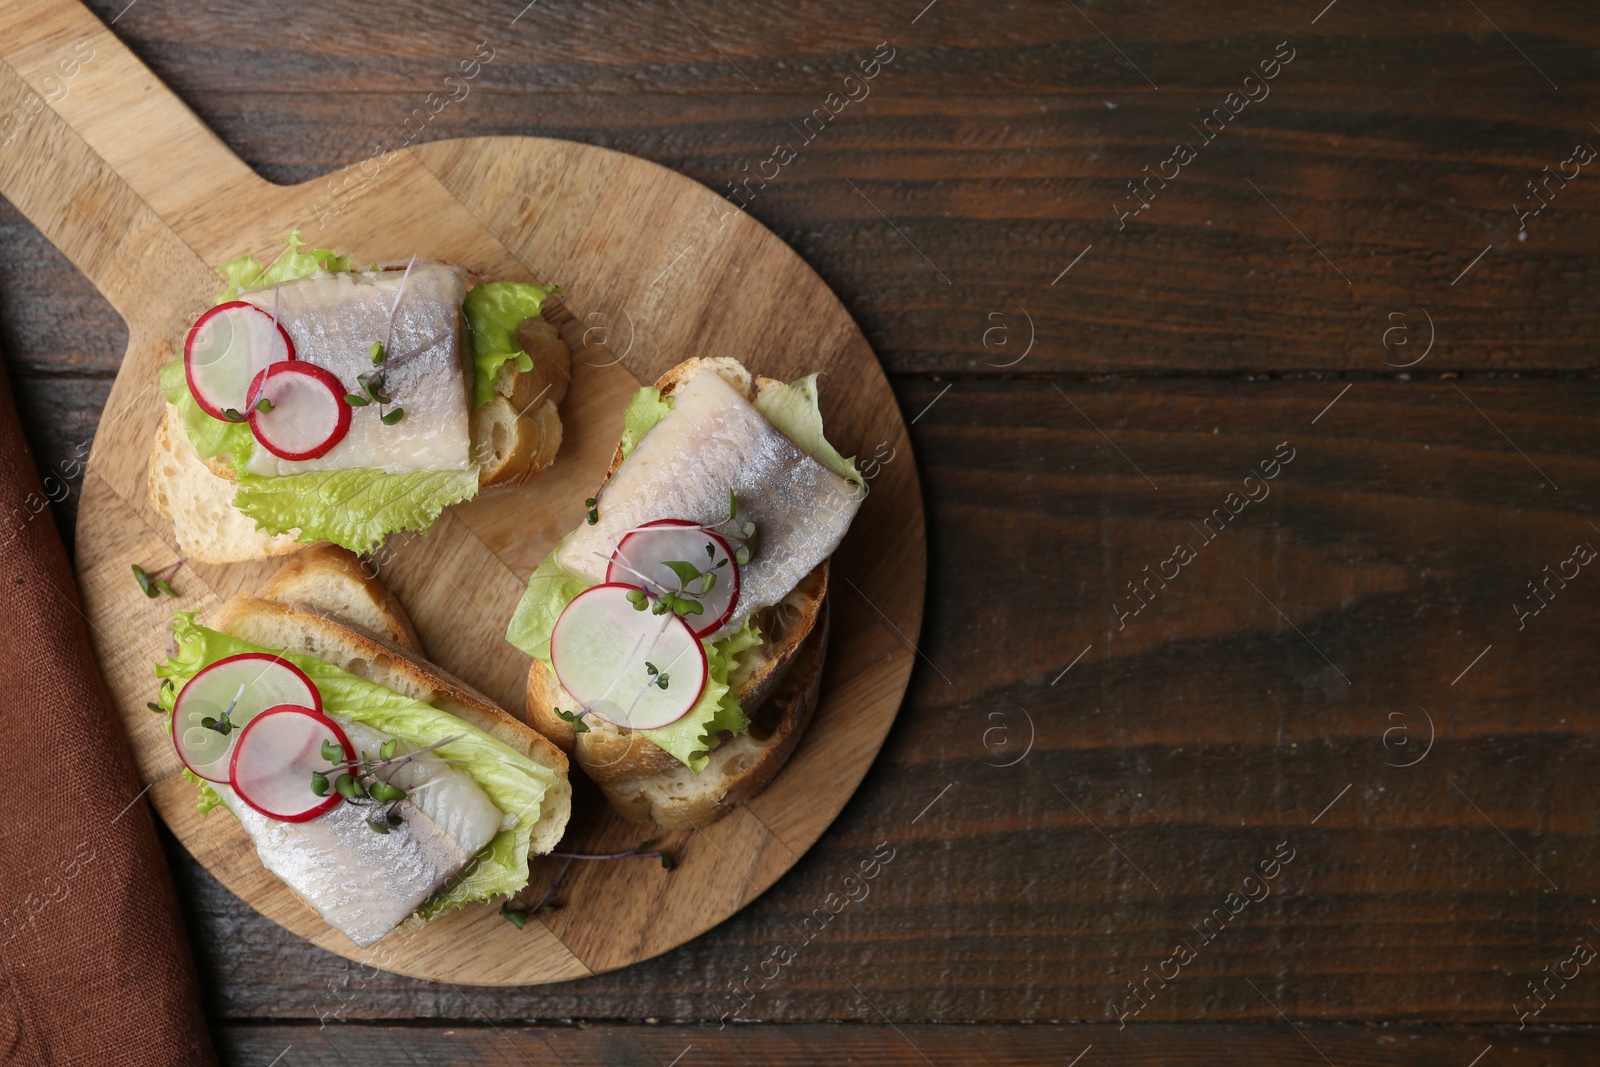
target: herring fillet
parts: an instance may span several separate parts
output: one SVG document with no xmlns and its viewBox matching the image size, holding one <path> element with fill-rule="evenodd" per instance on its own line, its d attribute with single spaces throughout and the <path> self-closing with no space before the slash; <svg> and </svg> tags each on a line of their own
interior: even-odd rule
<svg viewBox="0 0 1600 1067">
<path fill-rule="evenodd" d="M 311 460 L 286 461 L 257 446 L 246 468 L 261 476 L 369 467 L 389 472 L 463 470 L 470 466 L 469 414 L 460 322 L 465 286 L 457 269 L 442 264 L 418 262 L 411 270 L 389 331 L 390 313 L 400 292 L 403 272 L 398 270 L 324 274 L 240 294 L 240 298 L 271 314 L 276 298 L 278 319 L 294 342 L 298 358 L 332 372 L 349 394 L 364 395 L 357 376 L 377 370 L 370 358 L 373 341 L 387 341 L 383 391 L 406 412 L 397 424 L 383 425 L 377 403 L 354 407 L 348 435 L 325 455 Z"/>
<path fill-rule="evenodd" d="M 674 409 L 647 433 L 611 477 L 597 498 L 598 523 L 579 526 L 563 547 L 559 561 L 568 570 L 592 582 L 603 581 L 608 560 L 624 533 L 655 519 L 674 518 L 709 524 L 728 518 L 730 489 L 738 500 L 738 522 L 754 521 L 758 528 L 758 547 L 750 563 L 740 568 L 740 593 L 736 610 L 715 638 L 737 630 L 752 613 L 782 600 L 804 576 L 836 549 L 862 501 L 859 489 L 806 454 L 711 369 L 703 370 L 673 392 Z"/>
<path fill-rule="evenodd" d="M 372 944 L 401 923 L 468 864 L 504 825 L 506 818 L 470 776 L 437 757 L 422 756 L 395 771 L 392 781 L 409 795 L 394 808 L 404 821 L 385 836 L 365 824 L 373 808 L 344 801 L 320 817 L 299 823 L 270 819 L 242 802 L 226 783 L 213 786 L 254 842 L 263 865 L 333 926 L 361 948 Z M 362 724 L 340 721 L 357 752 L 375 756 L 389 736 Z"/>
</svg>

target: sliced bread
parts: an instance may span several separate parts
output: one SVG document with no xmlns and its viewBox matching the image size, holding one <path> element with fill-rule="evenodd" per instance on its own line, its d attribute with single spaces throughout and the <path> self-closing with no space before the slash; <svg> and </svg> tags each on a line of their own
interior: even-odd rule
<svg viewBox="0 0 1600 1067">
<path fill-rule="evenodd" d="M 557 772 L 558 785 L 545 794 L 540 807 L 540 818 L 531 845 L 533 853 L 547 853 L 559 842 L 571 813 L 571 796 L 567 758 L 560 749 L 500 708 L 476 690 L 397 645 L 346 626 L 329 615 L 314 613 L 259 596 L 236 595 L 220 606 L 210 624 L 219 630 L 262 647 L 306 654 L 450 714 L 492 736 L 528 758 Z"/>
<path fill-rule="evenodd" d="M 533 364 L 531 370 L 521 371 L 512 360 L 503 367 L 495 383 L 495 396 L 468 413 L 471 455 L 479 468 L 480 489 L 519 486 L 550 466 L 563 438 L 558 409 L 572 377 L 570 350 L 551 323 L 532 318 L 520 325 L 517 339 Z M 297 540 L 298 531 L 275 535 L 259 530 L 252 519 L 232 506 L 235 491 L 233 467 L 219 458 L 203 460 L 196 454 L 184 430 L 177 408 L 169 404 L 154 440 L 147 475 L 147 491 L 152 508 L 172 522 L 179 550 L 196 562 L 221 563 L 258 559 L 301 551 L 309 546 Z"/>
<path fill-rule="evenodd" d="M 729 685 L 752 724 L 749 734 L 722 738 L 711 750 L 707 764 L 698 774 L 641 734 L 587 715 L 588 731 L 579 734 L 555 712 L 572 710 L 578 705 L 542 660 L 531 663 L 528 681 L 528 722 L 571 755 L 624 817 L 676 829 L 705 825 L 764 790 L 793 750 L 814 709 L 826 649 L 829 560 L 822 561 L 781 601 L 754 616 L 763 644 L 742 653 Z M 714 371 L 749 400 L 784 383 L 753 376 L 738 360 L 723 357 L 690 359 L 668 370 L 655 384 L 664 396 L 703 370 Z M 607 481 L 623 460 L 620 445 L 605 476 Z"/>
</svg>

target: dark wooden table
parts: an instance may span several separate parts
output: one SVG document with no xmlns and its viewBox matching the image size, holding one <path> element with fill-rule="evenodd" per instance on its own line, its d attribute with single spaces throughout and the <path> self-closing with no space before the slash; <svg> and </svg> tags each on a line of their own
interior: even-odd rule
<svg viewBox="0 0 1600 1067">
<path fill-rule="evenodd" d="M 566 986 L 488 991 L 365 973 L 288 935 L 237 901 L 168 841 L 219 1041 L 230 1063 L 909 1063 L 1590 1064 L 1600 1057 L 1600 804 L 1599 572 L 1582 561 L 1599 542 L 1600 175 L 1595 165 L 1600 14 L 1591 3 L 1362 0 L 1170 4 L 1061 0 L 797 3 L 351 0 L 93 0 L 102 17 L 239 153 L 273 181 L 302 182 L 371 154 L 481 41 L 494 51 L 468 96 L 414 124 L 423 139 L 526 133 L 596 143 L 658 161 L 718 189 L 761 170 L 780 141 L 799 147 L 748 207 L 816 267 L 856 315 L 892 377 L 916 447 L 927 502 L 932 562 L 919 665 L 889 745 L 833 830 L 763 899 L 707 935 L 650 963 Z M 126 339 L 120 321 L 83 279 L 10 208 L 0 204 L 0 338 L 42 469 L 58 468 L 91 438 Z M 881 841 L 895 851 L 883 874 L 724 1028 L 734 986 Z M 854 67 L 883 43 L 894 55 L 861 98 L 823 122 Z M 55 511 L 70 540 L 76 499 Z"/>
</svg>

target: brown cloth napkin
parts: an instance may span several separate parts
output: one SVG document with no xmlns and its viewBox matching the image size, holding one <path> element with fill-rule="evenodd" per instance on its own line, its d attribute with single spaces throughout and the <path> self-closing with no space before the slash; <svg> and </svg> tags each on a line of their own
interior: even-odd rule
<svg viewBox="0 0 1600 1067">
<path fill-rule="evenodd" d="M 184 928 L 121 723 L 111 707 L 90 646 L 73 578 L 17 418 L 9 384 L 0 372 L 0 581 L 6 616 L 0 634 L 0 934 L 0 1063 L 22 1067 L 92 1064 L 102 1067 L 203 1065 L 215 1063 Z"/>
</svg>

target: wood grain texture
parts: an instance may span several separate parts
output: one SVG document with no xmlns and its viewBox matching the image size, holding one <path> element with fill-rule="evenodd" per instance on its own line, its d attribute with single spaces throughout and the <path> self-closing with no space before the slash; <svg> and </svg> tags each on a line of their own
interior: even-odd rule
<svg viewBox="0 0 1600 1067">
<path fill-rule="evenodd" d="M 1458 384 L 1563 488 L 1555 494 L 1448 382 L 1359 382 L 1312 426 L 1340 383 L 1103 382 L 1068 395 L 1125 453 L 1121 455 L 1053 390 L 1026 382 L 961 382 L 912 427 L 931 520 L 935 603 L 980 605 L 979 612 L 931 611 L 905 709 L 878 762 L 829 834 L 760 900 L 710 935 L 627 971 L 531 990 L 472 990 L 491 1019 L 716 1019 L 755 994 L 738 1018 L 795 1022 L 856 1018 L 856 983 L 896 1022 L 1098 1021 L 1186 937 L 1199 955 L 1134 1021 L 1277 1018 L 1247 979 L 1294 1019 L 1514 1021 L 1528 981 L 1561 962 L 1594 919 L 1596 814 L 1582 798 L 1600 767 L 1592 709 L 1600 668 L 1579 652 L 1600 637 L 1588 569 L 1520 632 L 1511 605 L 1530 579 L 1584 538 L 1600 476 L 1594 384 L 1467 381 Z M 392 976 L 366 978 L 260 920 L 241 921 L 238 904 L 210 880 L 189 878 L 186 899 L 223 1018 L 426 1018 L 447 1011 L 448 990 Z M 1170 553 L 1283 440 L 1297 449 L 1265 500 L 1247 506 L 1143 612 L 1118 630 L 1112 603 L 1131 603 L 1125 583 Z M 1194 930 L 1284 840 L 1296 853 L 1271 892 L 1203 946 Z M 799 947 L 795 929 L 882 842 L 896 852 L 868 893 Z M 1600 999 L 1585 970 L 1538 1018 L 1539 1023 L 1593 1020 Z M 904 410 L 924 409 L 943 389 L 931 381 L 900 389 Z M 781 941 L 802 951 L 764 985 L 759 975 Z"/>
<path fill-rule="evenodd" d="M 662 1031 L 639 1027 L 589 1053 L 562 1044 L 568 1061 L 670 1063 L 680 1050 L 774 1062 L 905 1056 L 848 1026 L 819 1028 L 798 1053 L 787 1035 L 811 1021 L 872 1019 L 851 980 L 897 1023 L 976 1022 L 984 1055 L 1051 1061 L 1063 1030 L 1001 1022 L 1094 1021 L 1283 839 L 1300 849 L 1271 899 L 1250 907 L 1123 1031 L 1081 1062 L 1318 1063 L 1280 1019 L 1246 977 L 1342 1064 L 1375 1062 L 1500 1063 L 1592 1061 L 1591 1029 L 1546 1031 L 1519 1045 L 1513 1002 L 1598 922 L 1593 813 L 1596 604 L 1585 573 L 1520 631 L 1511 603 L 1596 520 L 1596 202 L 1585 171 L 1519 236 L 1512 203 L 1592 131 L 1600 17 L 1572 0 L 1510 5 L 1344 0 L 1306 5 L 1093 3 L 981 5 L 856 3 L 536 5 L 430 3 L 396 0 L 382 21 L 348 0 L 278 4 L 294 24 L 242 0 L 179 11 L 142 0 L 114 28 L 243 160 L 275 182 L 307 182 L 368 156 L 480 40 L 498 50 L 467 97 L 430 118 L 419 140 L 534 133 L 640 154 L 718 190 L 760 163 L 880 40 L 898 50 L 885 72 L 748 205 L 836 290 L 884 362 L 909 428 L 929 512 L 931 601 L 907 703 L 880 759 L 829 834 L 762 898 L 709 935 L 626 971 L 530 990 L 465 990 L 361 972 L 252 913 L 176 848 L 173 853 L 216 1014 L 239 1062 L 267 1063 L 287 1045 L 234 1044 L 284 1018 L 401 1021 L 417 1062 L 452 1062 L 451 1030 L 551 1019 L 712 1021 L 675 1048 L 626 1044 Z M 0 204 L 0 340 L 27 396 L 41 462 L 59 462 L 96 417 L 124 347 L 119 320 L 69 264 Z M 694 1040 L 740 1001 L 729 992 L 881 841 L 897 858 L 738 1018 L 789 1022 L 766 1047 Z M 1119 232 L 1112 199 L 1286 38 L 1298 57 L 1177 182 Z M 1297 458 L 1155 601 L 1119 631 L 1112 605 L 1284 439 Z M 1600 985 L 1587 968 L 1531 1025 L 1600 1018 Z M 1387 1019 L 1341 1044 L 1331 1020 Z M 1436 348 L 1411 369 L 1425 337 L 1421 308 L 1438 323 Z M 1150 1020 L 1260 1023 L 1247 1027 L 1145 1025 Z M 935 1063 L 972 1058 L 929 1038 Z M 1297 226 L 1352 280 L 1348 286 L 1292 227 Z M 306 1062 L 338 1058 L 307 1036 Z"/>
<path fill-rule="evenodd" d="M 9 7 L 0 19 L 0 102 L 23 107 L 69 75 L 74 83 L 16 132 L 17 150 L 0 158 L 0 190 L 88 275 L 129 324 L 129 344 L 89 456 L 77 526 L 76 568 L 102 671 L 129 733 L 152 802 L 179 840 L 232 891 L 285 928 L 367 965 L 443 981 L 522 985 L 580 977 L 650 958 L 706 930 L 760 894 L 819 836 L 852 793 L 894 719 L 913 654 L 895 635 L 920 627 L 924 558 L 921 505 L 911 463 L 878 483 L 851 545 L 836 555 L 839 579 L 857 595 L 835 611 L 837 648 L 806 740 L 766 795 L 715 824 L 660 838 L 678 862 L 672 873 L 638 864 L 589 865 L 563 889 L 575 905 L 518 935 L 491 904 L 468 907 L 359 951 L 266 871 L 236 821 L 200 817 L 163 723 L 146 710 L 172 604 L 139 595 L 129 569 L 169 567 L 177 557 L 170 528 L 145 497 L 147 455 L 162 408 L 155 375 L 176 353 L 184 327 L 219 287 L 214 268 L 243 248 L 266 256 L 291 228 L 366 262 L 398 258 L 411 249 L 497 277 L 564 283 L 570 293 L 616 294 L 640 329 L 615 353 L 591 344 L 582 321 L 564 317 L 578 363 L 563 421 L 575 428 L 558 469 L 525 490 L 484 495 L 380 555 L 382 571 L 438 664 L 520 714 L 529 659 L 502 639 L 528 575 L 581 516 L 613 453 L 622 410 L 639 385 L 698 349 L 739 354 L 753 372 L 788 380 L 819 370 L 841 385 L 826 402 L 832 436 L 910 446 L 883 373 L 850 318 L 809 267 L 748 216 L 716 217 L 717 198 L 692 182 L 644 161 L 579 144 L 527 139 L 484 139 L 390 152 L 380 169 L 351 171 L 365 195 L 328 211 L 313 187 L 273 187 L 251 172 L 82 7 L 44 1 Z M 191 566 L 179 582 L 181 607 L 208 611 L 233 592 L 257 589 L 274 565 Z M 642 831 L 603 808 L 575 819 L 568 850 L 611 853 L 633 847 Z M 555 878 L 556 864 L 534 864 L 535 887 Z"/>
<path fill-rule="evenodd" d="M 1591 1029 L 1517 1033 L 1501 1029 L 1310 1025 L 1298 1027 L 1259 1025 L 1134 1027 L 1118 1033 L 1115 1027 L 886 1026 L 879 1020 L 863 1018 L 865 1025 L 831 1024 L 731 1028 L 664 1026 L 488 1027 L 469 1013 L 460 1024 L 431 1030 L 377 1026 L 301 1027 L 225 1027 L 217 1033 L 219 1050 L 230 1063 L 268 1063 L 277 1055 L 285 1067 L 316 1067 L 357 1062 L 467 1063 L 495 1067 L 557 1062 L 573 1067 L 657 1066 L 678 1062 L 723 1067 L 756 1063 L 785 1067 L 837 1062 L 866 1067 L 910 1067 L 981 1062 L 999 1067 L 1069 1067 L 1071 1063 L 1113 1062 L 1129 1067 L 1194 1067 L 1228 1062 L 1256 1062 L 1291 1067 L 1462 1067 L 1489 1048 L 1501 1063 L 1536 1063 L 1543 1067 L 1576 1067 L 1591 1064 L 1597 1037 Z"/>
</svg>

